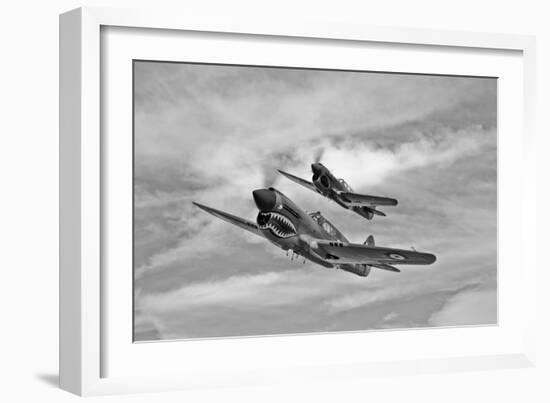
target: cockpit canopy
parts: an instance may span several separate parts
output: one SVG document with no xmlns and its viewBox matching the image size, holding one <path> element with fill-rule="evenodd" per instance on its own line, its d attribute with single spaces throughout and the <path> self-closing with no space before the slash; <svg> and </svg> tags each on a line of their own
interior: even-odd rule
<svg viewBox="0 0 550 403">
<path fill-rule="evenodd" d="M 341 232 L 331 223 L 318 211 L 316 212 L 308 212 L 308 215 L 320 225 L 323 230 L 333 238 L 342 241 L 347 242 L 347 240 Z"/>
<path fill-rule="evenodd" d="M 344 179 L 340 178 L 339 180 L 338 178 L 339 183 L 343 185 L 343 186 L 346 190 L 348 192 L 352 193 L 353 191 L 353 190 L 350 186 Z"/>
</svg>

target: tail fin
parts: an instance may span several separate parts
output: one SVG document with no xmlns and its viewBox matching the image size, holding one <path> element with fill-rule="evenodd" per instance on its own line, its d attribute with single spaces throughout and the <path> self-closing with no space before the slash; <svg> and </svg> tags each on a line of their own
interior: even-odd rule
<svg viewBox="0 0 550 403">
<path fill-rule="evenodd" d="M 369 235 L 366 240 L 365 239 L 364 245 L 373 247 L 374 245 L 375 247 L 375 241 L 373 235 Z"/>
</svg>

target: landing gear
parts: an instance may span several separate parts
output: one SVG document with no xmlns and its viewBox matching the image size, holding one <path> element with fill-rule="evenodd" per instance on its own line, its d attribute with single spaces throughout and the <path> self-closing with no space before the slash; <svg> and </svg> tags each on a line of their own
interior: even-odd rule
<svg viewBox="0 0 550 403">
<path fill-rule="evenodd" d="M 291 260 L 292 261 L 296 259 L 298 259 L 298 257 L 302 257 L 303 258 L 303 262 L 301 263 L 305 264 L 306 262 L 306 258 L 298 253 L 291 249 L 287 249 L 286 251 L 286 255 L 287 257 L 289 256 L 289 252 L 291 252 L 290 256 Z"/>
</svg>

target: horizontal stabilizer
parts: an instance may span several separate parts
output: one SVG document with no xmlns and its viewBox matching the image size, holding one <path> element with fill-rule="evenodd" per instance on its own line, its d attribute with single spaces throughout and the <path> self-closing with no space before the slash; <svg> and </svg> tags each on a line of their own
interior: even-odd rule
<svg viewBox="0 0 550 403">
<path fill-rule="evenodd" d="M 370 266 L 380 269 L 395 272 L 400 272 L 400 269 L 397 268 L 387 264 L 370 264 Z"/>
<path fill-rule="evenodd" d="M 385 216 L 387 215 L 383 212 L 370 207 L 367 207 L 373 214 L 381 216 Z"/>
</svg>

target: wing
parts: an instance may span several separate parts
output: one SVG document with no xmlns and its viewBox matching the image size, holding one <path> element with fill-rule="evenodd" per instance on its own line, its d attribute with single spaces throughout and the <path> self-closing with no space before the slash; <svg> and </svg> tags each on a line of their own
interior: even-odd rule
<svg viewBox="0 0 550 403">
<path fill-rule="evenodd" d="M 280 170 L 278 170 L 279 173 L 291 180 L 317 193 L 317 189 L 314 184 L 306 180 Z"/>
<path fill-rule="evenodd" d="M 217 217 L 230 223 L 240 227 L 259 236 L 263 236 L 257 225 L 254 223 L 245 219 L 241 218 L 219 210 L 214 209 L 198 203 L 193 201 L 193 204 L 205 211 Z"/>
<path fill-rule="evenodd" d="M 406 250 L 365 245 L 361 244 L 346 243 L 322 240 L 316 240 L 317 248 L 316 252 L 322 257 L 334 262 L 336 264 L 340 263 L 359 264 L 367 264 L 391 270 L 391 264 L 403 264 L 426 265 L 434 263 L 437 260 L 435 255 L 428 253 Z"/>
<path fill-rule="evenodd" d="M 343 192 L 339 193 L 340 198 L 341 196 L 342 201 L 351 205 L 364 206 L 364 205 L 373 206 L 394 206 L 398 204 L 397 200 L 392 198 L 376 196 L 364 195 L 348 192 Z"/>
</svg>

